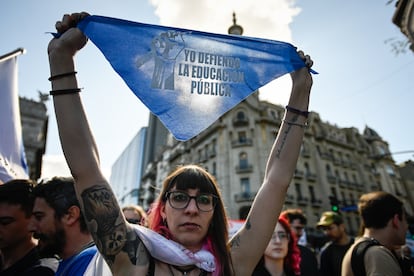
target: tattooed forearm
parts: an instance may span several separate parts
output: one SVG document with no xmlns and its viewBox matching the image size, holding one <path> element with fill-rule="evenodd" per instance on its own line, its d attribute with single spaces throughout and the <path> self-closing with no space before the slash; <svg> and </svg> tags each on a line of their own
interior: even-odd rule
<svg viewBox="0 0 414 276">
<path fill-rule="evenodd" d="M 231 240 L 230 243 L 230 247 L 232 248 L 236 248 L 240 246 L 240 237 L 237 233 Z"/>
<path fill-rule="evenodd" d="M 250 219 L 247 219 L 246 223 L 245 221 L 245 228 L 246 230 L 250 230 L 251 228 L 251 224 Z"/>
<path fill-rule="evenodd" d="M 275 155 L 277 159 L 279 159 L 281 154 L 282 154 L 282 150 L 283 150 L 287 140 L 287 137 L 292 128 L 292 125 L 286 124 L 285 123 L 286 127 L 285 131 L 281 134 L 281 141 L 276 150 L 276 155 Z M 291 120 L 291 122 L 296 122 L 298 118 L 298 116 L 293 116 Z"/>
<path fill-rule="evenodd" d="M 105 258 L 106 259 L 113 260 L 114 256 L 119 253 L 124 246 L 126 239 L 127 229 L 120 209 L 113 193 L 107 186 L 97 185 L 83 191 L 81 196 L 84 209 L 85 220 L 91 233 L 94 238 L 96 244 Z"/>
<path fill-rule="evenodd" d="M 149 255 L 144 245 L 135 232 L 135 230 L 129 230 L 127 234 L 127 240 L 123 249 L 124 252 L 126 252 L 132 264 L 137 265 L 145 265 L 149 263 Z"/>
</svg>

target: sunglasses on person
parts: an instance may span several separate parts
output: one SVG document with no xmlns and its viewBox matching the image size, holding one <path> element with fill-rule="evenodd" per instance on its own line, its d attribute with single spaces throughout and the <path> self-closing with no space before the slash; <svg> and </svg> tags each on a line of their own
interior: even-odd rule
<svg viewBox="0 0 414 276">
<path fill-rule="evenodd" d="M 200 211 L 207 212 L 212 211 L 215 207 L 218 197 L 212 194 L 206 193 L 200 194 L 196 196 L 191 196 L 187 193 L 182 191 L 171 191 L 166 193 L 165 197 L 167 198 L 169 203 L 172 208 L 177 209 L 183 209 L 187 208 L 191 199 L 194 199 L 197 207 Z"/>
</svg>

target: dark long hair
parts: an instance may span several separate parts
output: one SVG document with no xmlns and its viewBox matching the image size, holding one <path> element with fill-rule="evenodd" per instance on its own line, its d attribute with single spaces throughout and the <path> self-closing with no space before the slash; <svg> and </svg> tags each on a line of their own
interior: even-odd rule
<svg viewBox="0 0 414 276">
<path fill-rule="evenodd" d="M 219 189 L 215 178 L 202 167 L 195 165 L 185 165 L 178 168 L 174 171 L 165 179 L 160 193 L 149 214 L 150 228 L 171 240 L 171 235 L 168 229 L 162 221 L 161 212 L 166 203 L 166 193 L 174 187 L 179 190 L 198 189 L 203 193 L 210 193 L 218 197 L 217 203 L 215 207 L 213 217 L 206 238 L 206 242 L 210 244 L 217 262 L 217 266 L 220 270 L 220 275 L 232 275 L 233 271 L 228 241 L 228 221 Z"/>
</svg>

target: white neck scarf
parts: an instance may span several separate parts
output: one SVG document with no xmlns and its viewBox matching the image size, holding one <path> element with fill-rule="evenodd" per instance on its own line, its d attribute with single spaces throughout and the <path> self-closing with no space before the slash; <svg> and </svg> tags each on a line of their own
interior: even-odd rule
<svg viewBox="0 0 414 276">
<path fill-rule="evenodd" d="M 161 235 L 145 227 L 138 225 L 134 225 L 137 234 L 142 241 L 152 257 L 163 262 L 177 266 L 183 266 L 194 265 L 203 270 L 210 272 L 214 272 L 216 268 L 215 259 L 212 253 L 207 250 L 203 249 L 195 253 L 192 252 L 184 247 L 180 244 L 168 239 Z"/>
</svg>

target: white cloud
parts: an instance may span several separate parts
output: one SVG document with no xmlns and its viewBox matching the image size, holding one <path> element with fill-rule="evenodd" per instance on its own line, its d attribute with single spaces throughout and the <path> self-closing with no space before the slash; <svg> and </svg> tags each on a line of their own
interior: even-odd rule
<svg viewBox="0 0 414 276">
<path fill-rule="evenodd" d="M 71 176 L 70 171 L 66 163 L 66 161 L 63 155 L 44 155 L 43 158 L 42 169 L 41 178 L 51 178 L 55 176 Z"/>
<path fill-rule="evenodd" d="M 244 35 L 273 39 L 291 42 L 291 32 L 289 26 L 295 16 L 300 12 L 299 8 L 294 6 L 295 1 L 289 0 L 229 0 L 225 1 L 219 0 L 150 0 L 155 7 L 155 13 L 160 19 L 160 24 L 178 27 L 218 33 L 227 33 L 227 29 L 232 25 L 232 13 L 235 12 L 237 17 L 237 24 L 241 25 L 244 29 Z"/>
<path fill-rule="evenodd" d="M 201 31 L 226 34 L 228 29 L 233 24 L 232 13 L 236 13 L 237 24 L 242 26 L 244 30 L 243 35 L 283 41 L 292 43 L 291 31 L 289 25 L 293 20 L 294 17 L 300 13 L 300 8 L 296 7 L 296 1 L 291 0 L 199 0 L 150 0 L 154 6 L 156 15 L 160 18 L 160 24 L 168 26 L 197 30 Z M 274 103 L 285 104 L 287 103 L 291 87 L 291 83 L 290 76 L 283 76 L 260 89 L 260 98 Z"/>
<path fill-rule="evenodd" d="M 71 176 L 70 170 L 69 169 L 66 163 L 65 157 L 62 155 L 44 155 L 43 158 L 42 168 L 41 179 L 45 179 L 54 177 L 55 176 Z M 102 171 L 106 179 L 109 180 L 111 170 L 109 169 L 111 168 L 102 168 Z"/>
</svg>

